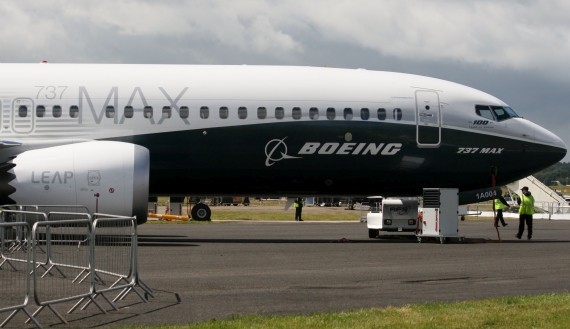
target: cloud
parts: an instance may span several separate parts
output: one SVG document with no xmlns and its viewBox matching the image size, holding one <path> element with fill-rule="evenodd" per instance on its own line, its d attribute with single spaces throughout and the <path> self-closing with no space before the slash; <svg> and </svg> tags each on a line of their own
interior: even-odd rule
<svg viewBox="0 0 570 329">
<path fill-rule="evenodd" d="M 124 57 L 110 55 L 104 43 L 117 39 L 127 44 L 127 40 L 144 38 L 152 46 L 164 45 L 165 41 L 169 41 L 166 53 L 174 54 L 179 49 L 199 60 L 207 58 L 215 48 L 292 62 L 311 55 L 305 52 L 316 43 L 323 42 L 337 44 L 340 50 L 344 46 L 371 50 L 381 55 L 419 62 L 450 61 L 516 70 L 531 70 L 565 80 L 570 76 L 570 21 L 565 16 L 570 10 L 570 3 L 562 1 L 493 1 L 459 2 L 446 0 L 430 1 L 378 1 L 374 0 L 280 1 L 247 0 L 233 1 L 212 0 L 208 1 L 191 0 L 162 2 L 126 0 L 119 1 L 105 0 L 82 2 L 67 0 L 57 0 L 39 3 L 30 1 L 6 3 L 0 11 L 0 39 L 9 52 L 50 53 L 54 47 L 67 52 L 70 58 L 106 58 L 98 54 L 105 53 L 113 59 Z M 119 54 L 129 50 L 116 44 L 116 50 Z M 84 38 L 79 37 L 75 31 L 82 31 Z M 165 63 L 172 59 L 164 58 Z"/>
<path fill-rule="evenodd" d="M 453 61 L 519 70 L 547 70 L 549 74 L 555 74 L 563 77 L 569 73 L 570 65 L 567 59 L 570 54 L 570 20 L 564 18 L 564 13 L 570 12 L 570 3 L 559 1 L 534 1 L 516 2 L 494 1 L 461 2 L 447 1 L 382 1 L 360 1 L 357 6 L 353 1 L 327 1 L 327 9 L 323 9 L 323 3 L 305 2 L 295 9 L 293 16 L 302 16 L 304 21 L 310 21 L 327 40 L 340 43 L 350 44 L 374 50 L 381 54 L 414 61 Z"/>
<path fill-rule="evenodd" d="M 259 1 L 224 2 L 218 1 L 147 2 L 137 1 L 130 1 L 102 1 L 86 3 L 80 2 L 73 2 L 69 3 L 66 15 L 86 22 L 100 29 L 110 29 L 123 36 L 142 37 L 162 37 L 177 38 L 194 41 L 206 41 L 212 44 L 221 44 L 227 47 L 256 53 L 283 52 L 290 52 L 295 53 L 303 49 L 292 37 L 272 23 L 268 16 L 259 13 L 254 10 L 242 10 L 243 7 L 253 9 L 264 4 Z"/>
</svg>

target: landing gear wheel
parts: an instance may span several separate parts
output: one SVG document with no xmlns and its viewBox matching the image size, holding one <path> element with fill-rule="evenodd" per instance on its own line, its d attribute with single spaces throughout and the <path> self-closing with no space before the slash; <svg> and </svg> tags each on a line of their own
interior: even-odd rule
<svg viewBox="0 0 570 329">
<path fill-rule="evenodd" d="M 418 242 L 421 243 L 422 243 L 423 240 L 422 237 L 417 237 Z"/>
<path fill-rule="evenodd" d="M 192 207 L 191 212 L 191 216 L 193 220 L 200 221 L 210 221 L 211 219 L 211 212 L 210 207 L 206 205 L 201 203 Z"/>
<path fill-rule="evenodd" d="M 377 238 L 379 234 L 379 230 L 377 229 L 370 229 L 368 230 L 369 232 L 369 238 Z"/>
</svg>

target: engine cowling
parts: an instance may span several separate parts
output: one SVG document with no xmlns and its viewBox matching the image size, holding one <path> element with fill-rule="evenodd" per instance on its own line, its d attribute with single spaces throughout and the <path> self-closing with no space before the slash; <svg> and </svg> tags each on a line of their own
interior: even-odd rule
<svg viewBox="0 0 570 329">
<path fill-rule="evenodd" d="M 4 195 L 17 204 L 34 205 L 82 205 L 87 207 L 91 213 L 95 212 L 129 216 L 136 215 L 138 224 L 146 223 L 149 185 L 149 163 L 150 157 L 148 149 L 137 145 L 118 142 L 94 141 L 32 150 L 21 153 L 8 164 L 14 167 L 2 176 Z"/>
</svg>

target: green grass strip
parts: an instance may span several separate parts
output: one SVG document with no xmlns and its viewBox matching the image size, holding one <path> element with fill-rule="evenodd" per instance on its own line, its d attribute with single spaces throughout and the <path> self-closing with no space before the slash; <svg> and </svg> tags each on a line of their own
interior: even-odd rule
<svg viewBox="0 0 570 329">
<path fill-rule="evenodd" d="M 294 221 L 295 213 L 293 212 L 287 212 L 280 210 L 282 211 L 254 212 L 230 211 L 217 212 L 212 211 L 212 220 L 281 220 L 281 221 L 285 220 Z M 302 218 L 309 221 L 320 221 L 341 220 L 339 221 L 350 220 L 359 221 L 360 212 L 353 211 L 352 212 L 332 214 L 320 213 L 303 213 Z"/>
<path fill-rule="evenodd" d="M 267 221 L 294 221 L 295 212 L 286 212 L 282 211 L 270 212 L 255 212 L 233 211 L 225 211 L 221 212 L 212 212 L 212 220 L 249 220 L 256 221 L 260 220 Z M 303 213 L 302 218 L 307 221 L 353 221 L 358 222 L 360 214 L 359 212 L 346 212 L 348 213 L 333 214 L 319 213 L 313 214 L 307 213 Z M 150 221 L 146 223 L 170 223 L 167 221 Z"/>
<path fill-rule="evenodd" d="M 549 294 L 548 295 L 507 297 L 472 301 L 456 302 L 438 302 L 377 309 L 367 309 L 345 312 L 322 313 L 305 316 L 260 316 L 256 315 L 242 316 L 235 316 L 227 320 L 220 321 L 215 319 L 202 323 L 183 326 L 163 326 L 151 328 L 191 329 L 246 328 L 324 328 L 408 328 L 412 329 L 425 328 L 564 328 L 570 328 L 570 294 Z M 128 327 L 132 328 L 144 328 L 142 327 Z"/>
</svg>

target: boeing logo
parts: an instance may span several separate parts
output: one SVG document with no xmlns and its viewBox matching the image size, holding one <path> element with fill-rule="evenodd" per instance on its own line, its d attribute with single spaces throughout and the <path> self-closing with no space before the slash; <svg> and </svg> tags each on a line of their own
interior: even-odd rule
<svg viewBox="0 0 570 329">
<path fill-rule="evenodd" d="M 333 154 L 338 155 L 388 155 L 388 156 L 397 154 L 401 150 L 402 144 L 398 143 L 339 143 L 332 142 L 328 143 L 310 142 L 306 142 L 299 151 L 297 155 L 310 155 L 312 154 L 327 155 Z M 286 159 L 298 159 L 302 157 L 291 156 L 287 154 L 288 150 L 284 141 L 287 137 L 280 139 L 274 139 L 268 142 L 265 148 L 266 159 L 265 166 L 271 166 L 276 162 Z M 275 154 L 280 154 L 280 157 Z"/>
<path fill-rule="evenodd" d="M 266 157 L 265 166 L 272 166 L 276 162 L 280 161 L 284 159 L 297 159 L 301 157 L 295 157 L 287 155 L 287 147 L 284 141 L 287 137 L 280 140 L 278 139 L 273 139 L 266 144 L 265 151 Z M 276 152 L 280 153 L 281 157 L 273 157 Z"/>
</svg>

